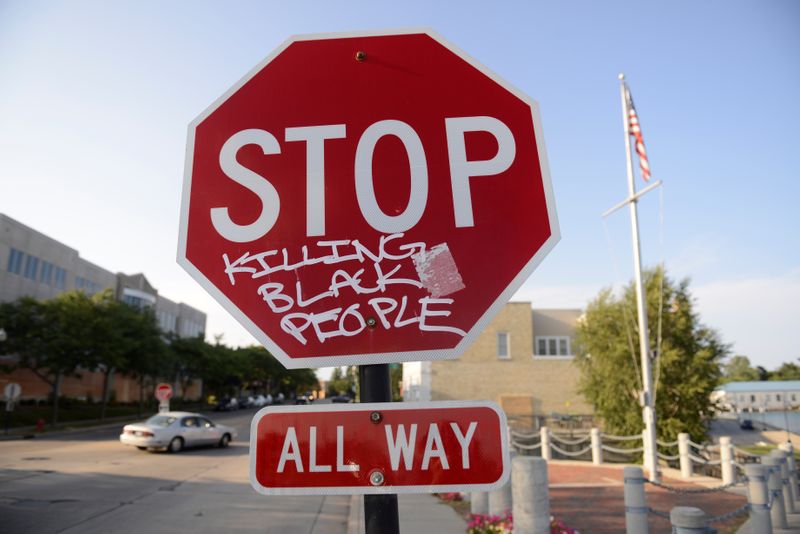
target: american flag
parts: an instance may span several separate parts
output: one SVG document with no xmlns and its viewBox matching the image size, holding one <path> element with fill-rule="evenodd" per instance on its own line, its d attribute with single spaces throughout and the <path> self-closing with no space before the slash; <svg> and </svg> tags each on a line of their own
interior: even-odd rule
<svg viewBox="0 0 800 534">
<path fill-rule="evenodd" d="M 629 134 L 635 138 L 635 147 L 639 160 L 642 178 L 647 182 L 650 178 L 650 169 L 642 134 L 638 118 L 630 92 L 626 85 L 625 92 L 627 97 L 629 128 Z"/>
</svg>

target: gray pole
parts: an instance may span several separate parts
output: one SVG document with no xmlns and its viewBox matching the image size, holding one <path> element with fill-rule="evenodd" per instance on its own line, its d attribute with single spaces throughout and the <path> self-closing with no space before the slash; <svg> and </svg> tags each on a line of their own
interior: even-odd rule
<svg viewBox="0 0 800 534">
<path fill-rule="evenodd" d="M 479 514 L 483 515 L 488 514 L 489 510 L 488 497 L 488 492 L 472 492 L 470 502 L 470 514 Z"/>
<path fill-rule="evenodd" d="M 762 465 L 766 466 L 769 472 L 768 477 L 768 486 L 771 504 L 770 512 L 772 525 L 777 528 L 787 529 L 787 518 L 784 504 L 782 483 L 780 471 L 780 463 L 778 459 L 770 456 L 762 456 Z"/>
<path fill-rule="evenodd" d="M 550 534 L 550 515 L 547 462 L 543 458 L 519 456 L 512 461 L 513 482 L 512 480 L 514 534 Z"/>
<path fill-rule="evenodd" d="M 639 333 L 642 380 L 643 391 L 642 396 L 643 417 L 647 438 L 644 449 L 647 456 L 644 463 L 650 470 L 650 480 L 658 481 L 658 469 L 656 423 L 655 411 L 653 403 L 653 381 L 650 357 L 649 337 L 646 302 L 644 292 L 641 269 L 641 259 L 636 192 L 634 178 L 632 156 L 629 125 L 628 90 L 624 80 L 624 74 L 619 74 L 621 93 L 627 162 L 627 170 L 634 266 Z"/>
<path fill-rule="evenodd" d="M 674 534 L 708 534 L 708 518 L 704 511 L 698 508 L 679 506 L 673 508 L 670 513 L 670 520 Z"/>
<path fill-rule="evenodd" d="M 787 514 L 796 512 L 794 498 L 791 488 L 791 479 L 789 475 L 788 462 L 786 451 L 778 449 L 773 450 L 770 454 L 780 462 L 780 472 L 784 502 Z"/>
<path fill-rule="evenodd" d="M 748 483 L 748 499 L 750 506 L 750 524 L 752 534 L 771 534 L 773 533 L 770 511 L 768 507 L 769 499 L 769 495 L 767 485 L 768 467 L 760 464 L 746 464 L 744 468 Z"/>
<path fill-rule="evenodd" d="M 624 495 L 626 530 L 626 534 L 648 534 L 648 510 L 645 493 L 644 485 L 645 481 L 641 467 L 629 466 L 624 468 L 623 472 L 624 480 Z"/>
<path fill-rule="evenodd" d="M 399 519 L 397 495 L 393 494 L 364 495 L 365 534 L 399 534 Z M 374 402 L 392 402 L 390 371 L 388 364 L 359 365 L 359 373 L 360 401 L 365 403 Z"/>
</svg>

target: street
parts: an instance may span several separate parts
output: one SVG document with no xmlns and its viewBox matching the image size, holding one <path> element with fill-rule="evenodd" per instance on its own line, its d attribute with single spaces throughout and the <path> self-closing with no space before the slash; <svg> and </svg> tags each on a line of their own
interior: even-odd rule
<svg viewBox="0 0 800 534">
<path fill-rule="evenodd" d="M 255 411 L 248 410 L 229 414 L 209 414 L 212 419 L 235 427 L 240 434 L 228 449 L 210 448 L 186 450 L 178 454 L 148 453 L 120 444 L 118 436 L 123 425 L 33 439 L 0 442 L 0 533 L 108 533 L 159 532 L 166 533 L 235 531 L 240 532 L 279 533 L 340 534 L 346 531 L 350 496 L 305 497 L 266 497 L 255 493 L 248 480 L 249 424 Z"/>
</svg>

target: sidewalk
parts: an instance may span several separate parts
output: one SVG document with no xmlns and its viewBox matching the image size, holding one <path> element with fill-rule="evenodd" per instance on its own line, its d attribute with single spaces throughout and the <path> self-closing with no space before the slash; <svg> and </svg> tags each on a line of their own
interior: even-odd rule
<svg viewBox="0 0 800 534">
<path fill-rule="evenodd" d="M 400 531 L 403 534 L 465 534 L 467 523 L 449 506 L 440 502 L 436 496 L 428 494 L 400 494 L 398 500 Z M 351 497 L 347 534 L 364 534 L 364 523 L 363 496 L 355 495 Z"/>
</svg>

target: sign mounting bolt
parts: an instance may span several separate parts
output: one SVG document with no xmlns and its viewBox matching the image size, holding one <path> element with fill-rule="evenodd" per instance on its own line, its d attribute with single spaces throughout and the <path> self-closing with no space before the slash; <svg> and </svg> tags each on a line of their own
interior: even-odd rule
<svg viewBox="0 0 800 534">
<path fill-rule="evenodd" d="M 370 475 L 370 483 L 374 486 L 379 486 L 383 485 L 384 481 L 384 476 L 382 472 L 375 470 Z"/>
<path fill-rule="evenodd" d="M 370 317 L 366 319 L 366 323 L 368 327 L 373 328 L 376 326 L 376 320 L 374 317 Z"/>
<path fill-rule="evenodd" d="M 366 52 L 362 51 L 357 51 L 355 55 L 355 59 L 360 62 L 364 61 L 366 58 Z"/>
<path fill-rule="evenodd" d="M 370 421 L 376 424 L 379 423 L 382 419 L 382 415 L 380 412 L 374 411 L 370 413 Z"/>
</svg>

